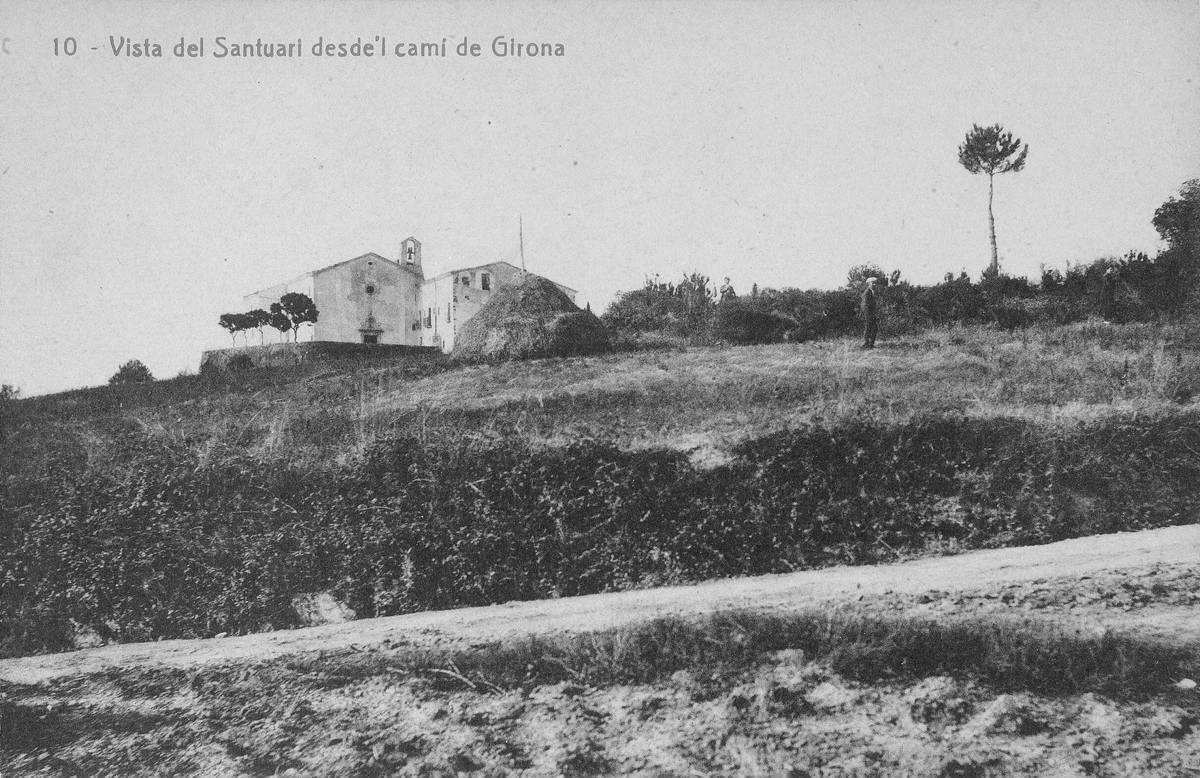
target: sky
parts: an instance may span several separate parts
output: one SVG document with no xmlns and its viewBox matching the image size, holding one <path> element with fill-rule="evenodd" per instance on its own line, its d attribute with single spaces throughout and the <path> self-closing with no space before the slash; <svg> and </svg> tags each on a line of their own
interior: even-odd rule
<svg viewBox="0 0 1200 778">
<path fill-rule="evenodd" d="M 1162 245 L 1150 222 L 1155 210 L 1200 168 L 1200 2 L 812 2 L 323 3 L 203 2 L 180 4 L 6 2 L 0 16 L 0 265 L 0 379 L 28 395 L 104 383 L 124 361 L 139 358 L 160 378 L 197 368 L 202 350 L 228 343 L 215 321 L 249 292 L 370 251 L 396 258 L 404 236 L 420 238 L 427 273 L 518 257 L 520 220 L 528 268 L 574 288 L 597 311 L 653 273 L 671 280 L 695 269 L 736 287 L 839 287 L 851 266 L 870 262 L 921 283 L 964 270 L 976 277 L 988 262 L 987 180 L 960 167 L 955 150 L 973 124 L 1001 123 L 1030 146 L 1026 170 L 996 178 L 995 211 L 1002 269 L 1015 276 Z M 448 40 L 446 57 L 312 57 L 314 42 Z M 302 40 L 304 53 L 295 58 L 214 58 L 216 36 L 235 42 Z M 490 51 L 494 37 L 562 44 L 562 57 L 498 57 Z M 159 42 L 163 58 L 113 56 L 109 36 Z M 176 58 L 170 50 L 182 38 L 207 41 L 205 58 Z M 458 57 L 453 48 L 464 38 L 481 44 L 481 57 Z"/>
</svg>

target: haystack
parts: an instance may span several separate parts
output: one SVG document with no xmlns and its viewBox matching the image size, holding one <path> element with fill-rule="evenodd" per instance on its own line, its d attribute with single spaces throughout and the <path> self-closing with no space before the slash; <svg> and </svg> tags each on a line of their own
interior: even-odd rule
<svg viewBox="0 0 1200 778">
<path fill-rule="evenodd" d="M 456 334 L 453 356 L 467 359 L 499 360 L 595 354 L 609 349 L 608 333 L 597 317 L 588 311 L 580 310 L 562 290 L 548 279 L 527 273 L 521 280 L 497 290 L 492 297 Z"/>
</svg>

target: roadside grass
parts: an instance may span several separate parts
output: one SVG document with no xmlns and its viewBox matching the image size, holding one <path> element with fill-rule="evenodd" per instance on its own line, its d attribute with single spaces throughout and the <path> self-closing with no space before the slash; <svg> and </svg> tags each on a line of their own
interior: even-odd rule
<svg viewBox="0 0 1200 778">
<path fill-rule="evenodd" d="M 459 684 L 477 690 L 497 690 L 565 682 L 594 687 L 655 683 L 683 669 L 701 677 L 731 678 L 778 652 L 797 652 L 792 661 L 820 663 L 841 676 L 865 682 L 909 682 L 943 674 L 972 681 L 998 692 L 1028 691 L 1046 696 L 1099 692 L 1116 699 L 1139 699 L 1170 691 L 1171 683 L 1200 673 L 1200 649 L 1110 630 L 1098 634 L 1065 628 L 1049 620 L 979 617 L 941 619 L 907 616 L 880 616 L 861 608 L 843 606 L 826 610 L 810 609 L 782 616 L 747 611 L 718 614 L 695 620 L 673 617 L 597 633 L 531 638 L 466 650 L 432 652 L 382 661 L 418 673 L 434 673 L 444 689 Z M 346 676 L 378 673 L 377 659 L 346 658 L 338 669 Z"/>
<path fill-rule="evenodd" d="M 273 695 L 294 702 L 298 693 L 347 687 L 373 679 L 419 680 L 435 691 L 491 694 L 565 683 L 591 688 L 659 683 L 682 671 L 716 691 L 743 681 L 746 673 L 765 663 L 816 664 L 842 677 L 870 684 L 910 684 L 932 676 L 950 676 L 997 693 L 1028 692 L 1048 697 L 1096 693 L 1118 700 L 1168 700 L 1200 709 L 1200 700 L 1173 688 L 1178 680 L 1200 675 L 1200 647 L 1109 629 L 1102 631 L 1071 628 L 1049 618 L 982 616 L 939 618 L 878 614 L 867 602 L 772 615 L 745 609 L 696 618 L 668 617 L 599 632 L 530 636 L 476 646 L 421 648 L 405 646 L 309 653 L 265 661 L 193 668 L 117 667 L 92 675 L 0 689 L 6 723 L 16 722 L 23 698 L 78 695 L 98 684 L 127 700 L 148 700 L 201 690 L 212 707 L 233 710 L 249 704 L 271 707 Z"/>
<path fill-rule="evenodd" d="M 1017 734 L 1084 726 L 1064 718 L 1103 704 L 1090 695 L 1114 700 L 1136 726 L 1168 734 L 1168 745 L 1200 725 L 1200 697 L 1172 686 L 1200 670 L 1200 647 L 1152 640 L 1130 633 L 1074 631 L 1049 621 L 966 617 L 945 622 L 910 616 L 881 616 L 860 603 L 826 610 L 814 608 L 781 616 L 740 610 L 693 620 L 671 617 L 598 633 L 524 638 L 465 649 L 401 647 L 306 654 L 266 661 L 187 669 L 116 667 L 104 672 L 28 686 L 0 684 L 0 758 L 18 774 L 152 774 L 157 771 L 274 775 L 291 768 L 304 772 L 368 775 L 391 774 L 400 767 L 454 765 L 455 753 L 476 744 L 478 754 L 524 770 L 536 745 L 586 749 L 591 728 L 539 730 L 538 718 L 567 709 L 589 714 L 608 689 L 640 709 L 643 723 L 666 701 L 680 738 L 710 731 L 715 739 L 736 721 L 776 721 L 787 727 L 824 727 L 835 713 L 822 707 L 822 688 L 846 688 L 840 677 L 872 687 L 863 702 L 895 699 L 932 728 L 923 743 L 943 754 L 937 728 L 999 694 L 1036 695 L 1015 707 Z M 913 697 L 924 678 L 953 677 L 955 690 L 946 697 Z M 691 713 L 721 726 L 688 730 Z M 720 758 L 716 751 L 695 756 L 701 765 Z"/>
</svg>

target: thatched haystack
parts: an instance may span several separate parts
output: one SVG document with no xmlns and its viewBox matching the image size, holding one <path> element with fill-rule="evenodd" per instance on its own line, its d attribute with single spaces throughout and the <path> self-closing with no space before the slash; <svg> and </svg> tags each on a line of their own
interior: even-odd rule
<svg viewBox="0 0 1200 778">
<path fill-rule="evenodd" d="M 597 317 L 590 312 L 579 309 L 564 292 L 548 279 L 528 273 L 519 282 L 497 289 L 492 298 L 456 334 L 453 356 L 466 359 L 503 360 L 592 354 L 607 351 L 609 347 L 608 333 Z"/>
</svg>

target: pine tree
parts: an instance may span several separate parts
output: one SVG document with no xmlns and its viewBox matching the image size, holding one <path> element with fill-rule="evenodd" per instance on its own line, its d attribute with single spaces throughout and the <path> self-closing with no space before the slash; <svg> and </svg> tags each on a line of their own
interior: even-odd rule
<svg viewBox="0 0 1200 778">
<path fill-rule="evenodd" d="M 959 161 L 971 174 L 986 173 L 989 179 L 989 197 L 988 201 L 989 233 L 991 248 L 991 262 L 985 274 L 989 277 L 999 276 L 998 253 L 993 209 L 994 175 L 1011 172 L 1019 172 L 1024 166 L 1028 151 L 1028 145 L 1015 138 L 1000 125 L 996 124 L 988 127 L 973 126 L 958 149 Z"/>
</svg>

